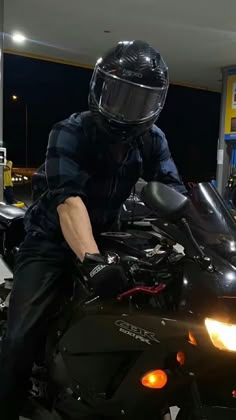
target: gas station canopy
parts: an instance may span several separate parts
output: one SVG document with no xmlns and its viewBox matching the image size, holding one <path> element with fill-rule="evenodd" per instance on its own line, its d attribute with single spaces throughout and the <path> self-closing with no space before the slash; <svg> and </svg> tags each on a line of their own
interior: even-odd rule
<svg viewBox="0 0 236 420">
<path fill-rule="evenodd" d="M 40 56 L 88 65 L 92 66 L 103 51 L 108 48 L 119 40 L 142 39 L 149 41 L 154 47 L 159 48 L 169 67 L 172 82 L 185 84 L 215 90 L 221 90 L 221 67 L 230 66 L 236 64 L 236 28 L 235 24 L 236 8 L 235 0 L 177 0 L 39 0 L 6 0 L 5 5 L 4 25 L 5 39 L 5 50 L 36 56 Z M 16 30 L 26 36 L 26 42 L 19 44 L 14 43 L 11 36 Z"/>
</svg>

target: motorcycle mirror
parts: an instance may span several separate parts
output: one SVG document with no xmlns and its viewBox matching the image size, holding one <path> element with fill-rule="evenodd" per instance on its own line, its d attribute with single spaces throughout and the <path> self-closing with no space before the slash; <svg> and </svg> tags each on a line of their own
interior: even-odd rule
<svg viewBox="0 0 236 420">
<path fill-rule="evenodd" d="M 141 199 L 145 202 L 146 206 L 153 210 L 162 218 L 168 221 L 175 222 L 179 220 L 184 217 L 186 209 L 187 209 L 189 202 L 188 198 L 166 185 L 158 182 L 152 182 L 148 183 L 142 190 L 141 195 Z"/>
</svg>

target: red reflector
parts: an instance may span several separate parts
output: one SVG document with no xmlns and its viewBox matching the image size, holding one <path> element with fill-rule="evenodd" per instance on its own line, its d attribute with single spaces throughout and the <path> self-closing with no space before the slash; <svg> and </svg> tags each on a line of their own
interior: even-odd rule
<svg viewBox="0 0 236 420">
<path fill-rule="evenodd" d="M 176 358 L 179 364 L 182 366 L 185 364 L 185 358 L 186 360 L 184 352 L 180 351 L 179 351 L 176 356 Z"/>
</svg>

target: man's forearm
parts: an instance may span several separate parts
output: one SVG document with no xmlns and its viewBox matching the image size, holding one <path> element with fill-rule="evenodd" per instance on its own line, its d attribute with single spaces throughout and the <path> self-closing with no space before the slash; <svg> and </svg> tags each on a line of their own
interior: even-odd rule
<svg viewBox="0 0 236 420">
<path fill-rule="evenodd" d="M 88 213 L 86 208 L 83 202 L 80 197 L 71 197 L 66 200 L 63 204 L 59 205 L 57 209 L 61 226 L 62 232 L 66 241 L 77 256 L 82 262 L 86 253 L 98 253 L 99 251 L 96 243 L 93 236 L 92 229 Z"/>
</svg>

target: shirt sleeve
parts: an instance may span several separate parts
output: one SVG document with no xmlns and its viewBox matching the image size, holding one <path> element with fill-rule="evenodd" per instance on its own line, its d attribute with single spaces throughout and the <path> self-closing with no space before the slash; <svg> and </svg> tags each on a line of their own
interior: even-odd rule
<svg viewBox="0 0 236 420">
<path fill-rule="evenodd" d="M 147 158 L 148 162 L 144 163 L 144 173 L 143 178 L 147 181 L 158 181 L 168 185 L 178 191 L 185 194 L 187 191 L 183 183 L 180 178 L 178 171 L 174 162 L 171 156 L 167 140 L 164 133 L 160 129 L 155 126 L 151 132 L 152 142 L 151 147 L 149 150 L 149 157 Z"/>
<path fill-rule="evenodd" d="M 80 145 L 80 136 L 74 127 L 67 126 L 60 123 L 54 126 L 49 136 L 45 165 L 46 177 L 49 191 L 56 207 L 64 202 L 68 198 L 74 196 L 80 196 L 86 204 L 86 184 L 89 178 L 89 174 L 83 169 L 81 164 L 82 160 L 82 151 Z"/>
</svg>

